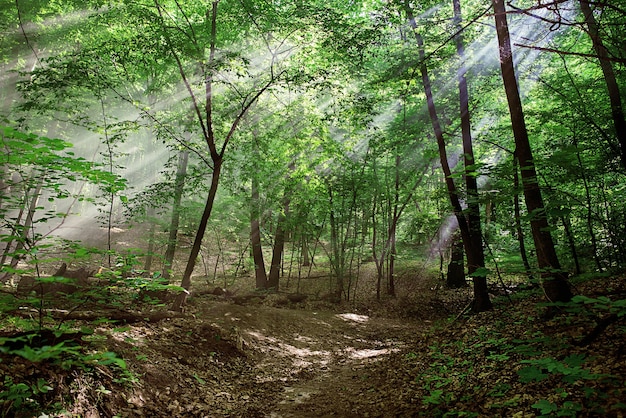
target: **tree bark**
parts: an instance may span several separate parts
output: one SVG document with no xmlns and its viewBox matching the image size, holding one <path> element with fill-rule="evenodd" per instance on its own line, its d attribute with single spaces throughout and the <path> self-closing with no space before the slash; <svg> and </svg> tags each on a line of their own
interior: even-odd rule
<svg viewBox="0 0 626 418">
<path fill-rule="evenodd" d="M 186 301 L 191 285 L 191 278 L 206 229 L 212 210 L 218 188 L 223 159 L 217 157 L 214 162 L 211 185 L 203 213 L 195 237 L 190 254 L 182 280 L 181 285 L 186 291 L 178 294 L 172 306 L 172 310 L 177 311 L 181 311 Z"/>
<path fill-rule="evenodd" d="M 583 181 L 583 185 L 585 190 L 586 214 L 586 223 L 591 242 L 591 247 L 595 264 L 598 271 L 603 272 L 604 270 L 598 252 L 598 241 L 595 232 L 593 222 L 593 204 L 592 202 L 589 184 L 585 170 L 581 159 L 580 152 L 576 153 L 579 168 L 581 169 L 581 177 Z"/>
<path fill-rule="evenodd" d="M 572 230 L 571 220 L 569 219 L 569 215 L 563 215 L 561 218 L 565 233 L 570 249 L 572 257 L 575 267 L 575 274 L 579 275 L 582 272 L 576 248 L 576 246 Z"/>
<path fill-rule="evenodd" d="M 151 270 L 152 266 L 154 248 L 156 231 L 156 223 L 153 218 L 154 218 L 155 207 L 149 207 L 146 214 L 147 220 L 150 225 L 148 235 L 148 243 L 147 254 L 145 260 L 144 267 L 144 271 L 149 274 Z"/>
<path fill-rule="evenodd" d="M 525 241 L 521 221 L 521 211 L 519 199 L 519 180 L 517 156 L 514 153 L 513 158 L 514 194 L 513 198 L 514 202 L 514 215 L 515 227 L 521 258 L 527 275 L 530 281 L 534 280 L 526 249 Z"/>
<path fill-rule="evenodd" d="M 25 192 L 24 201 L 24 206 L 28 205 L 27 209 L 24 207 L 20 208 L 20 213 L 14 225 L 14 234 L 7 243 L 2 258 L 2 265 L 4 265 L 6 259 L 10 254 L 13 241 L 17 239 L 17 243 L 14 249 L 10 264 L 11 271 L 16 268 L 20 260 L 20 253 L 27 247 L 29 231 L 32 226 L 35 214 L 43 186 L 45 173 L 38 181 L 31 197 L 28 195 L 28 191 Z M 0 283 L 4 283 L 10 277 L 10 273 L 6 273 L 0 277 Z M 20 221 L 23 214 L 25 208 L 26 210 L 26 218 L 23 225 L 20 225 Z"/>
<path fill-rule="evenodd" d="M 344 260 L 345 254 L 345 248 L 340 240 L 339 225 L 336 219 L 334 206 L 332 185 L 328 188 L 329 198 L 330 212 L 329 214 L 331 238 L 331 264 L 334 268 L 337 281 L 334 290 L 332 291 L 334 295 L 337 295 L 340 301 L 344 290 L 344 270 L 345 264 Z M 378 295 L 380 291 L 380 281 L 378 287 Z"/>
<path fill-rule="evenodd" d="M 464 263 L 464 249 L 460 234 L 458 232 L 453 235 L 450 247 L 450 259 L 447 270 L 446 279 L 446 286 L 449 288 L 461 288 L 467 286 L 464 271 L 465 270 Z"/>
<path fill-rule="evenodd" d="M 551 235 L 541 192 L 538 182 L 531 148 L 527 130 L 515 72 L 505 7 L 504 0 L 492 0 L 498 41 L 502 77 L 508 104 L 516 147 L 516 153 L 520 163 L 522 183 L 527 210 L 531 217 L 531 230 L 537 253 L 537 261 L 542 273 L 544 291 L 548 300 L 565 302 L 573 298 L 567 278 L 567 273 L 562 270 L 559 262 Z"/>
<path fill-rule="evenodd" d="M 275 233 L 275 237 L 269 275 L 267 283 L 267 288 L 273 291 L 278 291 L 279 285 L 283 254 L 284 250 L 285 238 L 286 236 L 284 226 L 288 216 L 290 200 L 287 197 L 284 202 L 283 211 L 279 214 Z"/>
<path fill-rule="evenodd" d="M 471 124 L 469 108 L 469 95 L 466 77 L 465 55 L 461 24 L 462 18 L 460 0 L 453 0 L 454 20 L 456 31 L 455 40 L 457 52 L 460 61 L 458 75 L 460 113 L 465 172 L 465 179 L 467 195 L 467 216 L 470 242 L 463 244 L 467 252 L 473 253 L 467 257 L 468 263 L 468 273 L 473 280 L 475 303 L 474 311 L 483 311 L 491 308 L 488 292 L 483 245 L 477 179 L 471 132 Z"/>
<path fill-rule="evenodd" d="M 255 281 L 257 289 L 263 289 L 267 288 L 267 273 L 265 267 L 261 241 L 259 197 L 258 184 L 258 180 L 253 177 L 252 180 L 251 207 L 251 221 L 250 238 L 253 260 L 255 267 Z"/>
<path fill-rule="evenodd" d="M 168 34 L 162 7 L 157 0 L 154 0 L 165 32 L 165 38 L 176 61 L 180 75 L 191 99 L 194 112 L 210 155 L 211 162 L 206 161 L 212 168 L 211 185 L 205 206 L 180 286 L 188 291 L 191 285 L 191 277 L 214 203 L 226 148 L 240 123 L 250 108 L 258 99 L 274 82 L 276 76 L 272 69 L 270 79 L 254 93 L 244 98 L 239 112 L 233 121 L 219 149 L 216 141 L 213 126 L 213 79 L 214 75 L 217 38 L 217 16 L 219 0 L 212 1 L 212 7 L 206 11 L 206 18 L 211 30 L 208 61 L 197 64 L 203 71 L 204 91 L 204 102 L 202 107 L 187 77 L 186 71 Z M 179 294 L 172 306 L 173 310 L 180 311 L 185 303 L 188 292 Z M 204 48 L 196 38 L 192 39 L 198 48 Z"/>
<path fill-rule="evenodd" d="M 170 279 L 171 268 L 173 264 L 174 257 L 177 245 L 177 241 L 180 218 L 181 203 L 188 163 L 189 151 L 185 150 L 179 151 L 177 170 L 175 178 L 173 200 L 173 206 L 169 229 L 169 235 L 164 260 L 164 264 L 162 276 L 166 279 Z"/>
<path fill-rule="evenodd" d="M 431 84 L 425 59 L 425 54 L 422 36 L 417 32 L 417 28 L 413 13 L 408 1 L 405 1 L 405 9 L 418 46 L 420 62 L 420 71 L 423 85 L 427 101 L 427 105 L 431 122 L 437 142 L 441 164 L 449 197 L 453 210 L 458 222 L 467 258 L 468 265 L 475 266 L 479 265 L 476 259 L 477 254 L 474 248 L 471 247 L 472 240 L 468 223 L 462 209 L 457 190 L 448 162 L 444 135 L 439 120 L 432 92 Z M 472 307 L 473 312 L 479 312 L 491 309 L 492 305 L 488 293 L 482 289 L 486 289 L 486 276 L 474 275 L 474 289 L 475 292 Z"/>
</svg>

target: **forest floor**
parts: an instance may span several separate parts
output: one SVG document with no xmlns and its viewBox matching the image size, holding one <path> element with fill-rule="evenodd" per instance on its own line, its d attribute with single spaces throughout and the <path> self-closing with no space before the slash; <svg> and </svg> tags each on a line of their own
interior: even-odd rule
<svg viewBox="0 0 626 418">
<path fill-rule="evenodd" d="M 576 282 L 576 293 L 595 298 L 569 313 L 561 309 L 554 317 L 542 319 L 541 295 L 538 289 L 496 298 L 493 311 L 472 315 L 463 312 L 469 297 L 469 290 L 441 290 L 435 280 L 405 276 L 404 283 L 412 282 L 411 297 L 334 304 L 312 296 L 303 301 L 291 302 L 285 293 L 245 297 L 204 295 L 190 298 L 185 314 L 168 316 L 164 308 L 144 307 L 147 320 L 113 324 L 102 321 L 86 339 L 85 352 L 110 351 L 123 358 L 130 373 L 120 379 L 120 371 L 113 361 L 81 369 L 64 362 L 29 361 L 22 355 L 0 354 L 0 374 L 5 387 L 0 402 L 0 415 L 9 417 L 46 416 L 33 408 L 64 408 L 67 416 L 94 417 L 378 417 L 445 416 L 626 416 L 626 328 L 621 303 L 626 295 L 625 277 L 605 277 Z M 18 407 L 8 391 L 16 389 L 17 382 L 23 382 L 36 395 Z M 50 389 L 37 391 L 45 380 Z M 154 317 L 154 309 L 161 309 L 162 316 Z M 11 335 L 5 325 L 4 335 Z"/>
</svg>

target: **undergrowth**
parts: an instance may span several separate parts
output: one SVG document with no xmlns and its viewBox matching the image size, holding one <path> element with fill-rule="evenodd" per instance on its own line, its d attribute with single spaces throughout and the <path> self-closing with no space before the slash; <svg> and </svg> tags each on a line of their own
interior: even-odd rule
<svg viewBox="0 0 626 418">
<path fill-rule="evenodd" d="M 607 277 L 577 283 L 580 289 L 590 296 L 577 296 L 568 304 L 544 304 L 529 292 L 520 302 L 501 301 L 493 311 L 454 320 L 431 332 L 431 343 L 428 348 L 426 366 L 418 367 L 415 383 L 422 392 L 420 410 L 421 416 L 539 416 L 543 417 L 620 416 L 626 414 L 626 391 L 624 383 L 626 372 L 625 344 L 626 328 L 623 320 L 626 315 L 626 302 L 623 291 L 624 279 Z M 542 310 L 549 307 L 558 309 L 558 314 L 549 320 L 541 320 Z M 408 353 L 406 362 L 424 362 L 424 356 L 418 353 Z M 596 296 L 597 293 L 607 293 L 607 289 L 617 297 Z"/>
</svg>

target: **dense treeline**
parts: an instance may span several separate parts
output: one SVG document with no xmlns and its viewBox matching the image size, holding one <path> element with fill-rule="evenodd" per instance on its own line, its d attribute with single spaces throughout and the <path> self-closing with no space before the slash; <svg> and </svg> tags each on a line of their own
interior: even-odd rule
<svg viewBox="0 0 626 418">
<path fill-rule="evenodd" d="M 463 244 L 466 269 L 449 268 L 448 285 L 465 285 L 465 272 L 474 284 L 474 311 L 490 309 L 488 284 L 497 283 L 496 270 L 540 280 L 549 299 L 567 301 L 571 296 L 567 275 L 624 268 L 626 132 L 623 113 L 626 9 L 619 1 L 482 2 L 339 2 L 255 1 L 155 2 L 115 1 L 2 2 L 0 13 L 2 40 L 2 137 L 6 154 L 2 164 L 1 201 L 4 281 L 18 268 L 18 262 L 37 263 L 39 250 L 56 238 L 87 239 L 89 233 L 68 234 L 75 225 L 100 224 L 107 232 L 100 245 L 109 266 L 130 253 L 116 242 L 111 231 L 128 224 L 145 225 L 145 242 L 132 252 L 149 272 L 157 272 L 188 290 L 197 261 L 220 250 L 220 242 L 236 243 L 242 258 L 232 266 L 251 265 L 258 288 L 279 288 L 286 254 L 303 269 L 317 257 L 328 258 L 336 298 L 350 299 L 354 272 L 364 260 L 374 260 L 378 274 L 377 294 L 395 294 L 394 267 L 397 257 L 446 257 L 450 248 Z M 181 238 L 189 242 L 186 267 L 171 274 Z M 63 241 L 70 254 L 85 252 Z M 181 295 L 174 305 L 179 310 L 186 301 Z M 450 267 L 464 262 L 457 255 Z"/>
</svg>

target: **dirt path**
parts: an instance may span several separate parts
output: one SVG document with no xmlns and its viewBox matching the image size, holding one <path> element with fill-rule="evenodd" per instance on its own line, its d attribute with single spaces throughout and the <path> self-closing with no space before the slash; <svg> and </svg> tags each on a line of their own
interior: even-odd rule
<svg viewBox="0 0 626 418">
<path fill-rule="evenodd" d="M 316 311 L 272 308 L 263 306 L 218 305 L 211 308 L 213 324 L 222 327 L 232 326 L 244 351 L 253 353 L 256 363 L 254 367 L 260 376 L 268 376 L 280 390 L 272 394 L 272 399 L 265 399 L 271 410 L 264 416 L 273 418 L 313 416 L 377 416 L 370 409 L 375 405 L 378 411 L 384 407 L 385 399 L 378 399 L 373 366 L 410 345 L 417 338 L 416 331 L 421 328 L 418 323 L 365 316 L 353 313 L 336 313 L 322 310 Z"/>
<path fill-rule="evenodd" d="M 347 312 L 342 313 L 326 310 L 278 308 L 260 305 L 239 305 L 227 302 L 202 301 L 192 307 L 193 313 L 189 318 L 177 318 L 148 326 L 128 327 L 115 336 L 117 343 L 108 345 L 128 358 L 140 351 L 142 360 L 129 361 L 132 370 L 142 378 L 131 396 L 124 396 L 126 405 L 120 406 L 120 398 L 110 410 L 124 416 L 245 417 L 281 418 L 296 417 L 362 417 L 385 416 L 383 412 L 393 393 L 378 393 L 382 363 L 420 339 L 416 332 L 425 328 L 426 324 L 366 316 Z"/>
<path fill-rule="evenodd" d="M 316 371 L 310 379 L 300 379 L 284 387 L 282 395 L 269 416 L 273 418 L 315 416 L 325 416 L 360 417 L 375 416 L 373 408 L 379 411 L 384 407 L 384 401 L 376 401 L 376 385 L 372 375 L 375 371 L 372 366 L 386 359 L 391 354 L 406 348 L 412 338 L 411 331 L 414 325 L 401 324 L 394 321 L 376 319 L 354 314 L 338 314 L 333 317 L 334 323 L 333 327 L 337 333 L 335 343 L 329 348 L 330 358 L 313 363 L 313 367 Z"/>
</svg>

